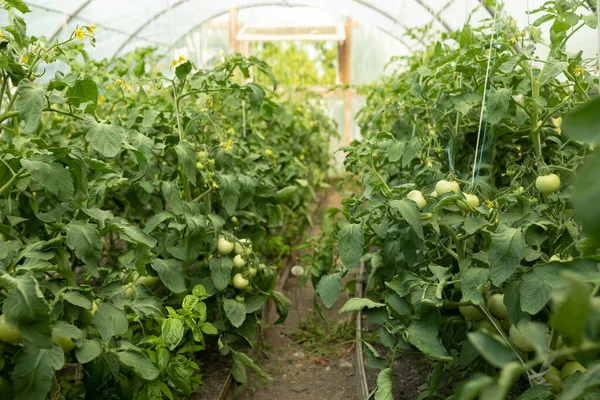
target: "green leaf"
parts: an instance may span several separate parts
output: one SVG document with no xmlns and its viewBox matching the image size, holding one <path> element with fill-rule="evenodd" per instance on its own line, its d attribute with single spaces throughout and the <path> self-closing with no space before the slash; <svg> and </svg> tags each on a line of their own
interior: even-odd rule
<svg viewBox="0 0 600 400">
<path fill-rule="evenodd" d="M 161 334 L 164 342 L 167 347 L 172 351 L 177 347 L 183 338 L 185 331 L 183 323 L 180 319 L 176 318 L 168 318 L 163 321 L 161 328 Z"/>
<path fill-rule="evenodd" d="M 218 334 L 218 330 L 217 329 L 212 323 L 208 322 L 204 322 L 201 327 L 202 332 L 203 332 L 210 335 L 216 335 Z"/>
<path fill-rule="evenodd" d="M 338 244 L 340 257 L 346 268 L 351 269 L 355 268 L 358 264 L 363 253 L 364 239 L 364 232 L 362 226 L 359 224 L 352 224 L 348 223 L 341 228 L 338 234 L 339 246 Z"/>
<path fill-rule="evenodd" d="M 342 274 L 338 273 L 331 274 L 322 276 L 316 288 L 316 292 L 320 296 L 322 300 L 324 305 L 329 309 L 336 302 L 339 295 L 340 290 L 341 286 L 341 275 Z"/>
<path fill-rule="evenodd" d="M 576 215 L 583 224 L 583 230 L 594 239 L 596 243 L 600 243 L 600 207 L 597 207 L 597 202 L 600 197 L 600 185 L 597 184 L 598 180 L 598 171 L 600 171 L 600 152 L 596 151 L 593 155 L 589 156 L 584 159 L 584 165 L 577 170 L 578 178 L 575 185 L 575 194 L 571 198 L 575 206 Z"/>
<path fill-rule="evenodd" d="M 543 68 L 541 76 L 541 80 L 543 85 L 547 84 L 549 82 L 554 78 L 560 74 L 569 66 L 569 62 L 553 60 L 546 64 Z"/>
<path fill-rule="evenodd" d="M 32 133 L 36 131 L 39 125 L 42 114 L 42 111 L 45 105 L 44 89 L 34 84 L 27 79 L 24 79 L 19 82 L 17 90 L 17 99 L 15 103 L 15 108 L 18 113 L 20 118 L 25 121 L 25 127 L 24 131 L 27 133 Z"/>
<path fill-rule="evenodd" d="M 134 351 L 121 351 L 117 353 L 117 355 L 119 360 L 122 364 L 132 368 L 135 373 L 142 378 L 146 380 L 151 380 L 155 379 L 159 376 L 160 372 L 159 371 L 146 356 Z"/>
<path fill-rule="evenodd" d="M 217 174 L 217 179 L 222 202 L 225 209 L 229 215 L 233 215 L 237 207 L 240 187 L 235 175 Z"/>
<path fill-rule="evenodd" d="M 581 141 L 595 145 L 600 143 L 600 98 L 596 98 L 577 109 L 564 116 L 562 125 L 561 127 L 565 135 L 575 140 Z"/>
<path fill-rule="evenodd" d="M 16 400 L 45 400 L 51 387 L 54 371 L 59 370 L 64 366 L 64 354 L 61 348 L 55 344 L 49 349 L 39 348 L 30 344 L 26 344 L 24 348 L 18 353 L 15 359 L 16 363 L 11 375 L 16 395 Z"/>
<path fill-rule="evenodd" d="M 175 72 L 176 77 L 180 80 L 183 81 L 190 72 L 191 72 L 192 68 L 192 63 L 189 61 L 185 61 L 176 67 Z"/>
<path fill-rule="evenodd" d="M 154 270 L 158 273 L 159 277 L 165 286 L 174 293 L 181 293 L 187 290 L 183 273 L 183 266 L 180 261 L 173 259 L 163 260 L 165 259 L 154 259 L 151 265 Z"/>
<path fill-rule="evenodd" d="M 49 163 L 33 160 L 21 159 L 21 164 L 45 190 L 57 196 L 60 201 L 69 201 L 73 199 L 74 195 L 74 189 L 73 180 L 68 170 L 60 164 L 56 163 Z"/>
<path fill-rule="evenodd" d="M 7 274 L 2 276 L 2 285 L 6 286 L 10 289 L 8 295 L 4 301 L 3 308 L 3 313 L 8 324 L 14 326 L 18 327 L 23 324 L 33 323 L 41 320 L 46 322 L 50 313 L 50 307 L 45 300 L 36 280 L 29 272 L 27 275 L 14 278 Z"/>
<path fill-rule="evenodd" d="M 563 390 L 557 398 L 559 400 L 586 400 L 597 399 L 597 397 L 592 397 L 586 398 L 584 394 L 597 394 L 597 389 L 600 385 L 600 364 L 596 364 L 591 366 L 584 373 L 573 375 L 565 379 L 563 386 Z"/>
<path fill-rule="evenodd" d="M 158 318 L 163 316 L 164 313 L 161 301 L 155 297 L 151 296 L 136 296 L 132 302 L 131 307 L 138 316 L 143 317 L 153 316 Z"/>
<path fill-rule="evenodd" d="M 234 327 L 238 328 L 242 325 L 246 318 L 246 310 L 243 304 L 238 302 L 233 299 L 229 299 L 225 298 L 223 301 L 223 306 L 225 314 Z"/>
<path fill-rule="evenodd" d="M 174 148 L 177 155 L 180 163 L 189 182 L 195 184 L 196 180 L 196 163 L 197 157 L 193 147 L 189 142 L 185 141 L 180 141 Z"/>
<path fill-rule="evenodd" d="M 403 199 L 401 200 L 393 200 L 389 202 L 389 205 L 391 213 L 394 218 L 403 218 L 412 228 L 420 239 L 424 240 L 423 228 L 422 223 L 418 209 L 416 203 L 410 200 Z"/>
<path fill-rule="evenodd" d="M 498 229 L 496 233 L 491 233 L 490 235 L 492 242 L 488 253 L 488 257 L 490 265 L 490 277 L 494 285 L 498 286 L 505 281 L 518 269 L 520 262 L 524 257 L 525 241 L 522 231 L 516 228 L 509 228 L 502 224 Z"/>
<path fill-rule="evenodd" d="M 231 279 L 231 272 L 233 268 L 233 262 L 231 258 L 227 257 L 214 257 L 210 259 L 209 265 L 211 272 L 211 277 L 216 289 L 220 291 L 225 289 L 228 286 Z"/>
<path fill-rule="evenodd" d="M 587 14 L 589 15 L 584 15 L 582 19 L 587 26 L 593 29 L 597 29 L 598 25 L 598 19 L 596 14 Z"/>
<path fill-rule="evenodd" d="M 12 7 L 16 9 L 22 13 L 26 13 L 31 12 L 31 11 L 25 3 L 21 0 L 4 0 L 7 5 Z"/>
<path fill-rule="evenodd" d="M 122 128 L 115 124 L 98 123 L 92 116 L 86 116 L 85 121 L 85 125 L 88 131 L 86 135 L 86 140 L 91 144 L 92 148 L 103 156 L 109 158 L 115 157 L 121 149 L 124 138 L 124 133 Z"/>
<path fill-rule="evenodd" d="M 372 345 L 367 342 L 363 342 L 365 346 L 364 349 L 365 357 L 367 361 L 369 368 L 384 369 L 387 364 L 387 360 L 379 355 L 377 351 Z"/>
<path fill-rule="evenodd" d="M 356 312 L 361 310 L 366 307 L 371 309 L 374 308 L 385 307 L 385 304 L 376 302 L 366 298 L 351 298 L 343 305 L 339 311 L 340 314 L 350 312 Z"/>
<path fill-rule="evenodd" d="M 111 211 L 102 210 L 97 208 L 82 208 L 81 210 L 90 217 L 97 221 L 99 224 L 99 229 L 103 229 L 106 221 L 114 218 L 114 217 Z"/>
<path fill-rule="evenodd" d="M 83 261 L 89 269 L 91 274 L 96 277 L 98 276 L 97 264 L 102 255 L 103 245 L 98 231 L 95 224 L 88 223 L 76 220 L 72 220 L 65 228 L 67 235 L 67 244 L 70 249 L 74 250 L 77 257 Z"/>
<path fill-rule="evenodd" d="M 590 289 L 586 283 L 579 279 L 577 275 L 569 271 L 565 271 L 562 275 L 562 279 L 564 283 L 564 288 L 557 290 L 553 293 L 553 307 L 552 326 L 578 344 L 582 341 L 589 316 L 592 310 L 590 302 Z"/>
<path fill-rule="evenodd" d="M 90 340 L 84 340 L 83 345 L 76 349 L 76 357 L 79 363 L 85 364 L 95 359 L 102 353 L 103 349 L 102 345 L 100 341 L 96 339 Z"/>
<path fill-rule="evenodd" d="M 484 358 L 491 364 L 497 368 L 503 368 L 505 364 L 514 360 L 516 356 L 513 350 L 509 347 L 498 341 L 482 331 L 477 331 L 468 333 L 469 340 L 482 356 Z"/>
<path fill-rule="evenodd" d="M 77 340 L 81 340 L 83 337 L 83 333 L 80 329 L 75 326 L 64 321 L 58 321 L 52 330 L 52 335 L 55 337 L 66 337 Z"/>
<path fill-rule="evenodd" d="M 439 361 L 452 361 L 452 357 L 448 356 L 446 351 L 437 335 L 437 328 L 429 322 L 415 319 L 407 329 L 406 332 L 408 336 L 408 341 L 427 356 Z"/>
<path fill-rule="evenodd" d="M 105 229 L 111 231 L 118 231 L 124 234 L 125 238 L 121 236 L 121 239 L 129 241 L 136 244 L 141 244 L 150 248 L 155 247 L 157 243 L 155 239 L 139 228 L 130 224 L 122 219 L 117 220 L 111 222 L 111 224 Z"/>
<path fill-rule="evenodd" d="M 499 123 L 504 117 L 508 109 L 512 92 L 509 88 L 502 88 L 500 89 L 496 89 L 491 91 L 489 102 L 488 119 L 489 125 L 495 125 Z"/>
<path fill-rule="evenodd" d="M 102 302 L 93 317 L 92 324 L 98 331 L 100 334 L 102 339 L 106 344 L 113 336 L 125 334 L 129 327 L 127 316 L 124 311 L 118 309 L 111 304 L 110 303 Z"/>
<path fill-rule="evenodd" d="M 463 269 L 461 263 L 462 289 L 462 300 L 471 302 L 478 305 L 483 304 L 482 290 L 484 286 L 488 281 L 489 274 L 489 270 L 470 266 Z"/>
<path fill-rule="evenodd" d="M 91 102 L 91 110 L 95 110 L 97 104 L 98 98 L 98 89 L 96 84 L 91 77 L 86 77 L 82 80 L 77 80 L 74 86 L 70 87 L 69 88 L 66 93 L 69 103 L 75 107 L 79 107 L 83 103 L 87 102 Z"/>
<path fill-rule="evenodd" d="M 392 378 L 392 368 L 386 368 L 381 371 L 378 375 L 377 380 L 377 389 L 374 399 L 377 400 L 393 400 L 393 396 L 392 389 L 393 385 Z"/>
<path fill-rule="evenodd" d="M 245 369 L 248 368 L 252 370 L 262 379 L 272 381 L 273 379 L 269 376 L 249 357 L 245 354 L 241 352 L 237 352 L 233 351 L 232 354 L 232 373 L 235 379 L 242 384 L 247 381 Z"/>
<path fill-rule="evenodd" d="M 245 86 L 246 90 L 245 90 L 248 95 L 250 103 L 254 112 L 257 113 L 259 112 L 265 95 L 266 94 L 262 87 L 255 83 L 251 82 Z"/>
</svg>

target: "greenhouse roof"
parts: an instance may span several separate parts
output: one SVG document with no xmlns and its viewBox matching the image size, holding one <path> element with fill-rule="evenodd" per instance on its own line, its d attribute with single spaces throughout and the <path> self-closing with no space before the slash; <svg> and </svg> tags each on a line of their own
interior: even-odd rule
<svg viewBox="0 0 600 400">
<path fill-rule="evenodd" d="M 230 9 L 237 8 L 239 21 L 243 23 L 278 23 L 292 26 L 317 23 L 332 24 L 340 22 L 349 17 L 361 25 L 371 26 L 393 39 L 407 53 L 419 47 L 420 43 L 405 36 L 407 30 L 429 24 L 431 30 L 448 31 L 460 28 L 470 17 L 471 24 L 479 24 L 491 18 L 495 10 L 494 6 L 484 5 L 485 0 L 222 0 L 218 1 L 206 0 L 24 0 L 32 11 L 25 16 L 29 32 L 36 35 L 43 35 L 50 39 L 54 38 L 65 39 L 78 26 L 93 24 L 99 26 L 96 49 L 90 52 L 97 58 L 112 58 L 139 46 L 156 46 L 164 50 L 171 49 L 207 22 L 221 18 L 227 18 Z M 533 10 L 542 5 L 545 0 L 504 0 L 504 12 L 523 25 L 528 23 L 528 10 Z M 596 53 L 595 44 L 590 43 L 589 36 L 579 42 Z M 3 9 L 0 13 L 0 23 L 6 23 L 7 14 Z"/>
</svg>

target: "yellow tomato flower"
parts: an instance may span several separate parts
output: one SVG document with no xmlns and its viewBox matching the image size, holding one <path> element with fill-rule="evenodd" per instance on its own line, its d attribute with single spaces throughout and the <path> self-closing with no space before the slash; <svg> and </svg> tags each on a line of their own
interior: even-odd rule
<svg viewBox="0 0 600 400">
<path fill-rule="evenodd" d="M 586 73 L 586 69 L 581 67 L 577 67 L 573 69 L 573 72 L 578 75 L 580 75 L 584 73 L 585 71 Z"/>
<path fill-rule="evenodd" d="M 26 54 L 22 56 L 22 61 L 25 63 L 27 63 L 29 60 L 28 56 Z"/>
<path fill-rule="evenodd" d="M 492 210 L 494 206 L 494 203 L 493 202 L 489 200 L 485 200 L 486 207 L 490 210 Z"/>
<path fill-rule="evenodd" d="M 508 40 L 513 44 L 515 44 L 517 42 L 517 38 L 513 36 L 514 37 L 512 37 Z"/>
<path fill-rule="evenodd" d="M 272 150 L 270 149 L 266 149 L 265 151 L 265 155 L 269 157 L 273 155 L 274 154 Z"/>
<path fill-rule="evenodd" d="M 225 142 L 221 142 L 221 144 L 220 144 L 223 149 L 223 150 L 227 151 L 231 149 L 233 144 L 233 140 L 230 138 Z"/>
<path fill-rule="evenodd" d="M 315 125 L 314 121 L 310 121 L 309 124 L 310 127 L 314 127 Z"/>
<path fill-rule="evenodd" d="M 93 35 L 97 30 L 97 26 L 94 24 L 90 24 L 90 25 L 85 27 L 88 32 Z"/>
<path fill-rule="evenodd" d="M 79 40 L 84 40 L 85 38 L 85 32 L 83 29 L 77 28 L 74 32 L 75 38 Z"/>
<path fill-rule="evenodd" d="M 106 101 L 106 97 L 104 95 L 100 95 L 98 99 L 98 104 L 102 104 Z"/>
<path fill-rule="evenodd" d="M 217 183 L 213 181 L 212 184 L 212 188 L 216 189 L 220 188 L 219 187 Z"/>
<path fill-rule="evenodd" d="M 0 40 L 2 40 L 6 37 L 1 29 L 0 30 Z"/>
</svg>

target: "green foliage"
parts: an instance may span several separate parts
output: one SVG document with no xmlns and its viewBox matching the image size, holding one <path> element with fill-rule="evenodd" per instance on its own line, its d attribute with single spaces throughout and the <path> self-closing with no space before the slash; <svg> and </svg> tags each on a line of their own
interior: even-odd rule
<svg viewBox="0 0 600 400">
<path fill-rule="evenodd" d="M 367 346 L 366 354 L 375 368 L 382 369 L 372 398 L 391 399 L 392 368 L 402 352 L 416 348 L 431 361 L 433 368 L 420 398 L 482 399 L 549 398 L 556 392 L 559 398 L 594 398 L 600 341 L 599 325 L 598 220 L 598 155 L 588 143 L 597 144 L 598 98 L 597 62 L 566 51 L 566 46 L 573 32 L 593 26 L 594 15 L 584 2 L 550 1 L 534 12 L 541 18 L 523 30 L 504 18 L 490 72 L 491 94 L 483 112 L 487 135 L 478 135 L 490 37 L 489 29 L 466 26 L 428 44 L 425 52 L 394 60 L 397 70 L 367 90 L 367 105 L 357 115 L 363 139 L 341 149 L 346 153 L 346 169 L 363 184 L 359 192 L 343 200 L 342 210 L 332 210 L 326 221 L 326 236 L 313 256 L 310 274 L 325 305 L 332 304 L 341 288 L 333 284 L 361 261 L 365 266 L 366 298 L 349 300 L 343 311 L 361 309 L 384 334 L 373 338 L 388 348 L 392 358 L 384 359 Z M 565 378 L 561 390 L 544 377 L 553 364 L 560 367 L 566 358 L 574 359 L 588 369 Z M 540 60 L 535 47 L 541 46 L 539 24 L 549 21 L 551 47 L 547 59 Z M 536 189 L 536 177 L 552 173 L 560 177 L 559 189 L 543 193 Z M 442 180 L 456 182 L 460 191 L 436 192 L 436 184 Z M 412 189 L 421 191 L 426 202 L 422 211 L 407 196 Z M 476 196 L 479 206 L 466 207 L 467 194 Z M 501 302 L 491 306 L 493 293 L 503 295 Z M 446 181 L 438 189 L 450 187 Z"/>
<path fill-rule="evenodd" d="M 9 11 L 11 26 L 4 27 L 0 67 L 0 276 L 3 338 L 1 380 L 19 399 L 72 398 L 134 399 L 189 398 L 202 381 L 200 366 L 205 348 L 211 347 L 232 358 L 235 378 L 244 384 L 247 368 L 263 373 L 244 352 L 255 344 L 254 334 L 263 303 L 272 298 L 282 322 L 291 302 L 282 294 L 274 291 L 276 270 L 292 244 L 301 241 L 318 190 L 329 167 L 328 144 L 336 129 L 316 102 L 300 96 L 295 101 L 276 98 L 254 82 L 236 83 L 256 69 L 271 79 L 270 67 L 260 60 L 232 54 L 210 70 L 198 70 L 188 61 L 176 63 L 172 79 L 155 71 L 157 56 L 151 49 L 141 49 L 113 61 L 92 61 L 76 40 L 94 40 L 94 26 L 79 27 L 66 41 L 49 43 L 26 36 L 24 22 L 12 10 L 28 11 L 23 2 L 15 0 L 2 3 Z M 233 270 L 232 257 L 219 254 L 218 243 L 220 237 L 243 247 L 244 267 Z M 41 85 L 36 79 L 44 73 L 40 62 L 53 63 L 58 59 L 69 66 L 69 74 L 58 72 Z M 242 291 L 232 285 L 233 274 L 241 274 L 250 284 Z M 77 373 L 69 372 L 64 366 L 76 365 Z"/>
</svg>

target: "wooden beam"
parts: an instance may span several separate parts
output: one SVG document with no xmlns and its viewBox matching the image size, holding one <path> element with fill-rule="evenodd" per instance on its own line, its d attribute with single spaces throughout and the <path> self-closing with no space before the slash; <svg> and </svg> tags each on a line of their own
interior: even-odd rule
<svg viewBox="0 0 600 400">
<path fill-rule="evenodd" d="M 343 85 L 349 86 L 351 82 L 351 59 L 352 31 L 353 23 L 351 18 L 347 18 L 344 28 L 345 32 L 345 40 L 341 43 L 338 44 L 338 56 L 340 83 Z M 347 145 L 351 142 L 352 115 L 351 110 L 352 92 L 348 87 L 344 92 L 344 144 Z"/>
<path fill-rule="evenodd" d="M 238 13 L 238 9 L 235 7 L 229 8 L 229 52 L 231 53 L 239 51 L 238 40 L 237 42 L 238 24 L 237 17 Z"/>
</svg>

